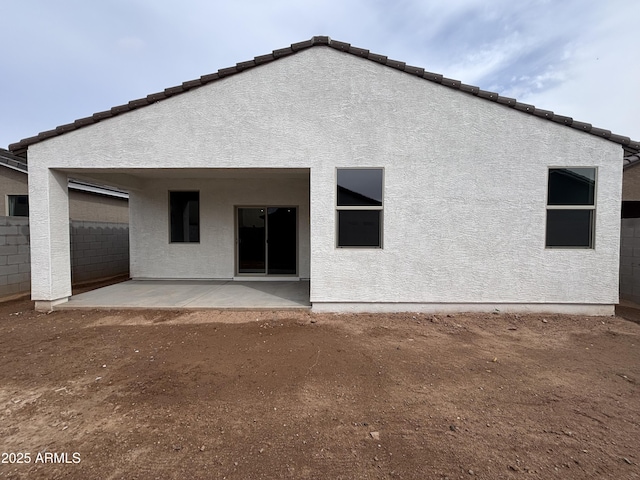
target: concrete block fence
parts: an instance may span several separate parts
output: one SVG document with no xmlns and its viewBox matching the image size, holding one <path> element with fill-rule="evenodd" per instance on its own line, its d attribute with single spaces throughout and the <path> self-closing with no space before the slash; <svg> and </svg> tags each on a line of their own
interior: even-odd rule
<svg viewBox="0 0 640 480">
<path fill-rule="evenodd" d="M 129 273 L 129 224 L 80 221 L 71 221 L 70 225 L 71 243 L 71 261 L 72 283 L 81 283 L 102 278 Z"/>
<path fill-rule="evenodd" d="M 620 275 L 620 298 L 640 304 L 640 218 L 622 218 L 621 235 Z"/>
<path fill-rule="evenodd" d="M 125 223 L 116 223 L 77 221 L 70 221 L 72 283 L 81 283 L 129 273 L 129 226 Z M 28 217 L 0 217 L 0 298 L 30 291 L 30 275 L 31 271 L 29 246 L 30 242 L 29 221 Z"/>
<path fill-rule="evenodd" d="M 30 270 L 29 238 L 29 219 L 25 217 L 0 217 L 0 297 L 26 292 L 30 290 Z"/>
</svg>

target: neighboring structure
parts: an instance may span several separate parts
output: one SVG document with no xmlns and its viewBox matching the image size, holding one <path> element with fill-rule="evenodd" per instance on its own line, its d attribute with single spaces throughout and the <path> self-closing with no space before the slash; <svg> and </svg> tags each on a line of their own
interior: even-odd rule
<svg viewBox="0 0 640 480">
<path fill-rule="evenodd" d="M 96 280 L 128 273 L 129 267 L 128 244 L 128 194 L 118 189 L 69 179 L 69 217 L 57 227 L 70 230 L 71 273 L 74 284 Z M 25 158 L 11 154 L 8 150 L 0 149 L 0 300 L 29 292 L 31 283 L 29 204 L 28 187 L 28 166 Z"/>
<path fill-rule="evenodd" d="M 131 277 L 136 278 L 221 279 L 309 278 L 312 309 L 336 311 L 464 310 L 541 311 L 611 314 L 618 299 L 618 280 L 623 150 L 639 151 L 639 142 L 521 103 L 325 37 L 311 39 L 58 128 L 9 146 L 17 154 L 29 152 L 32 227 L 32 294 L 38 309 L 48 309 L 70 297 L 68 231 L 56 227 L 68 217 L 69 199 L 66 180 L 71 176 L 120 187 L 130 191 Z"/>
<path fill-rule="evenodd" d="M 128 223 L 128 193 L 124 191 L 111 187 L 96 185 L 72 179 L 69 183 L 69 216 L 71 220 L 84 221 L 119 223 Z M 0 216 L 28 216 L 28 165 L 25 159 L 4 149 L 0 148 Z"/>
<path fill-rule="evenodd" d="M 622 225 L 620 271 L 620 298 L 640 304 L 640 167 L 640 153 L 631 153 L 625 157 L 623 181 L 622 206 Z"/>
</svg>

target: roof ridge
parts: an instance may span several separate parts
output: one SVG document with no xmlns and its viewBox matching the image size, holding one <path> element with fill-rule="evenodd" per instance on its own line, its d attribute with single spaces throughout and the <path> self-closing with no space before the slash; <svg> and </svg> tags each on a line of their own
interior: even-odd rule
<svg viewBox="0 0 640 480">
<path fill-rule="evenodd" d="M 257 56 L 252 60 L 237 63 L 235 66 L 220 69 L 215 73 L 204 75 L 197 79 L 184 82 L 180 85 L 168 88 L 161 92 L 154 93 L 146 96 L 92 115 L 21 140 L 8 146 L 13 153 L 24 153 L 29 145 L 51 138 L 148 105 L 205 85 L 221 79 L 284 57 L 312 47 L 325 46 L 381 64 L 447 87 L 533 115 L 618 143 L 633 153 L 640 152 L 640 142 L 632 140 L 628 137 L 612 133 L 610 130 L 594 127 L 589 123 L 576 121 L 571 117 L 556 114 L 552 111 L 540 109 L 532 105 L 522 103 L 513 98 L 502 96 L 495 92 L 483 90 L 476 86 L 465 84 L 458 80 L 447 78 L 440 74 L 427 71 L 423 68 L 409 65 L 349 44 L 341 41 L 334 40 L 327 36 L 315 36 L 308 40 L 292 44 L 288 47 L 274 50 L 269 54 Z"/>
</svg>

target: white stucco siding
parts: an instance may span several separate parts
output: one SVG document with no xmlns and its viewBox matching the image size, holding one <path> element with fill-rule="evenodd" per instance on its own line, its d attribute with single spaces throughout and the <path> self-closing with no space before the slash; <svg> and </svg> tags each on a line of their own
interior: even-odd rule
<svg viewBox="0 0 640 480">
<path fill-rule="evenodd" d="M 300 278 L 309 278 L 309 212 L 308 179 L 294 178 L 261 180 L 254 178 L 210 178 L 206 179 L 171 179 L 149 182 L 144 189 L 130 193 L 130 242 L 131 276 L 137 278 L 227 279 L 234 277 L 236 271 L 235 258 L 235 206 L 294 206 L 298 208 L 298 270 Z M 200 192 L 200 243 L 169 243 L 169 191 L 191 190 Z"/>
<path fill-rule="evenodd" d="M 525 146 L 530 140 L 524 137 L 498 141 L 492 155 L 464 155 L 466 145 L 453 142 L 435 158 L 427 153 L 415 152 L 422 162 L 408 161 L 385 165 L 384 246 L 383 250 L 335 249 L 335 219 L 324 214 L 334 208 L 335 194 L 329 199 L 319 194 L 335 183 L 335 168 L 311 171 L 311 197 L 323 202 L 312 202 L 312 264 L 311 301 L 315 302 L 522 303 L 617 303 L 618 253 L 621 163 L 619 147 L 604 145 L 603 152 L 595 153 L 579 144 L 571 151 L 561 152 L 553 141 L 539 146 L 535 155 L 524 157 L 516 146 Z M 549 166 L 598 166 L 595 249 L 545 249 L 547 177 Z M 329 239 L 319 253 L 321 239 Z M 584 138 L 588 146 L 592 139 Z"/>
<path fill-rule="evenodd" d="M 68 179 L 66 174 L 48 169 L 41 166 L 30 165 L 29 174 L 29 200 L 30 247 L 32 282 L 32 299 L 37 302 L 42 301 L 49 303 L 66 300 L 71 294 L 70 244 L 68 194 Z"/>
<path fill-rule="evenodd" d="M 310 168 L 310 239 L 309 268 L 312 302 L 486 302 L 617 303 L 620 193 L 622 172 L 622 151 L 619 145 L 329 48 L 315 47 L 192 91 L 31 146 L 29 160 L 59 168 L 144 169 L 167 168 Z M 131 195 L 132 226 L 138 221 L 141 229 L 132 233 L 132 274 L 142 276 L 227 277 L 234 257 L 209 259 L 194 255 L 192 245 L 177 246 L 168 261 L 167 248 L 156 249 L 161 242 L 167 243 L 166 218 L 166 190 L 143 187 Z M 545 250 L 547 173 L 550 166 L 598 166 L 598 183 L 595 250 Z M 336 167 L 384 167 L 384 249 L 336 249 L 335 242 Z M 221 186 L 201 199 L 203 221 L 216 217 L 224 221 L 216 227 L 203 224 L 203 237 L 221 234 L 227 243 L 233 234 L 232 204 L 246 203 Z M 214 244 L 197 246 L 204 255 L 214 250 Z M 266 204 L 278 203 L 264 195 Z"/>
</svg>

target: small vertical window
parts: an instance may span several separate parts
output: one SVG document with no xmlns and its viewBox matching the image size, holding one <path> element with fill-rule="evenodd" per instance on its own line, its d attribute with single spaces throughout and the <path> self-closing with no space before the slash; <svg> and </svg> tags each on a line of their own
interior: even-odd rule
<svg viewBox="0 0 640 480">
<path fill-rule="evenodd" d="M 546 241 L 546 247 L 573 248 L 593 248 L 595 219 L 596 172 L 596 168 L 550 168 L 548 182 Z"/>
<path fill-rule="evenodd" d="M 195 191 L 183 191 L 179 192 L 170 192 L 170 243 L 197 243 L 200 241 L 199 214 L 199 192 Z"/>
<path fill-rule="evenodd" d="M 8 216 L 18 216 L 29 217 L 29 208 L 28 195 L 8 195 Z"/>
<path fill-rule="evenodd" d="M 382 248 L 383 184 L 383 170 L 379 168 L 361 168 L 357 169 L 337 169 L 337 247 L 359 247 Z"/>
</svg>

